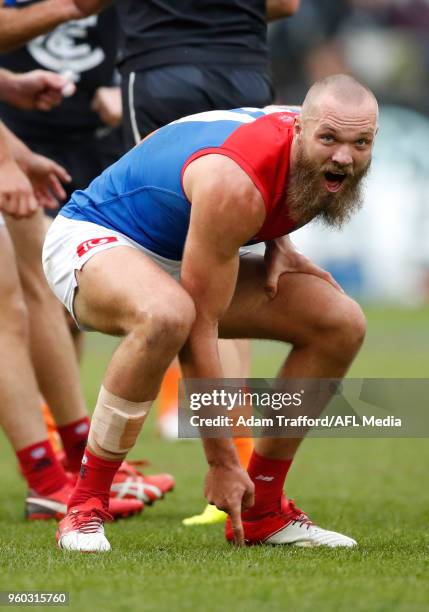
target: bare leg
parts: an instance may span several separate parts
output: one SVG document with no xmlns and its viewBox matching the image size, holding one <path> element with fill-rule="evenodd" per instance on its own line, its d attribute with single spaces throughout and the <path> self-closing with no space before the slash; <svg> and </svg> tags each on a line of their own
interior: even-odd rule
<svg viewBox="0 0 429 612">
<path fill-rule="evenodd" d="M 12 246 L 6 229 L 2 226 L 0 230 L 0 308 L 2 315 L 2 324 L 0 328 L 0 425 L 4 430 L 17 456 L 22 473 L 28 483 L 29 493 L 26 500 L 26 515 L 30 518 L 40 518 L 41 513 L 52 516 L 52 510 L 33 505 L 32 495 L 49 496 L 54 493 L 61 495 L 55 502 L 64 503 L 70 493 L 67 477 L 57 459 L 50 443 L 40 407 L 39 393 L 30 357 L 29 336 L 27 313 L 21 289 Z"/>
<path fill-rule="evenodd" d="M 2 318 L 2 325 L 0 325 L 0 423 L 13 447 L 16 451 L 36 443 L 47 438 L 47 433 L 39 405 L 39 393 L 29 354 L 29 337 L 27 313 L 22 293 L 20 287 L 15 258 L 10 240 L 5 227 L 0 227 L 0 307 Z"/>
<path fill-rule="evenodd" d="M 365 321 L 362 312 L 356 303 L 324 281 L 314 276 L 299 274 L 288 274 L 281 277 L 277 296 L 271 301 L 264 292 L 265 269 L 262 257 L 248 256 L 241 260 L 239 279 L 236 292 L 227 314 L 221 323 L 220 330 L 223 337 L 248 337 L 280 340 L 292 344 L 292 349 L 279 374 L 280 378 L 340 378 L 344 376 L 361 345 L 365 332 Z M 282 459 L 292 459 L 302 439 L 268 438 L 257 440 L 256 451 L 266 457 Z"/>
<path fill-rule="evenodd" d="M 251 352 L 250 342 L 247 340 L 236 340 L 219 340 L 219 352 L 222 365 L 225 376 L 229 378 L 246 378 L 250 376 Z"/>
<path fill-rule="evenodd" d="M 77 506 L 95 496 L 105 507 L 111 483 L 120 464 L 137 439 L 150 403 L 155 398 L 166 369 L 185 341 L 194 319 L 194 307 L 191 299 L 177 282 L 155 265 L 147 256 L 135 249 L 127 247 L 118 247 L 97 254 L 88 261 L 78 275 L 78 288 L 73 302 L 77 319 L 81 324 L 105 333 L 124 337 L 114 354 L 107 369 L 91 425 L 86 453 L 85 473 L 80 476 L 69 507 Z"/>
<path fill-rule="evenodd" d="M 17 256 L 19 272 L 30 319 L 30 338 L 31 352 L 39 388 L 50 407 L 58 427 L 83 418 L 87 413 L 79 379 L 79 373 L 72 342 L 61 304 L 50 290 L 45 279 L 41 263 L 41 253 L 45 231 L 44 214 L 40 211 L 30 219 L 17 221 L 8 219 L 8 226 L 14 245 Z"/>
<path fill-rule="evenodd" d="M 129 401 L 140 402 L 155 399 L 164 373 L 186 338 L 193 320 L 194 312 L 192 301 L 180 285 L 142 253 L 134 249 L 126 247 L 118 247 L 98 254 L 89 261 L 78 275 L 79 286 L 75 300 L 75 310 L 78 321 L 106 334 L 125 336 L 115 352 L 109 365 L 103 383 L 110 392 Z"/>
</svg>

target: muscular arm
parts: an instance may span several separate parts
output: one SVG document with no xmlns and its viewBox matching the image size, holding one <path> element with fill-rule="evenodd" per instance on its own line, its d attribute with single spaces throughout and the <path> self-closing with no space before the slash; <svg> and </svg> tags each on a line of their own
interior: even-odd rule
<svg viewBox="0 0 429 612">
<path fill-rule="evenodd" d="M 239 264 L 239 248 L 255 234 L 261 226 L 265 217 L 265 208 L 261 196 L 249 178 L 231 159 L 215 155 L 209 155 L 191 164 L 185 174 L 184 181 L 185 190 L 192 204 L 191 220 L 182 263 L 182 284 L 193 298 L 196 309 L 196 320 L 187 342 L 180 355 L 184 376 L 192 378 L 222 378 L 222 370 L 218 353 L 218 323 L 226 311 L 232 299 L 237 280 Z M 205 454 L 210 467 L 206 482 L 206 493 L 208 500 L 229 512 L 236 532 L 236 543 L 242 542 L 240 509 L 251 505 L 252 487 L 246 474 L 242 472 L 231 439 L 204 439 Z"/>
<path fill-rule="evenodd" d="M 301 0 L 266 0 L 266 12 L 268 21 L 273 21 L 279 19 L 285 18 L 291 16 L 296 13 L 299 8 Z"/>
<path fill-rule="evenodd" d="M 184 251 L 182 267 L 182 284 L 194 300 L 197 317 L 182 357 L 187 376 L 197 378 L 215 378 L 223 376 L 217 352 L 218 322 L 224 315 L 231 301 L 236 285 L 239 262 L 239 248 L 258 232 L 265 217 L 265 207 L 261 196 L 251 180 L 237 164 L 228 158 L 220 155 L 208 155 L 192 163 L 185 172 L 184 187 L 191 204 L 191 220 Z"/>
<path fill-rule="evenodd" d="M 60 24 L 69 20 L 77 19 L 83 16 L 79 9 L 72 0 L 44 0 L 36 4 L 17 10 L 14 8 L 3 7 L 3 0 L 0 0 L 0 52 L 8 52 L 24 44 L 30 40 L 53 29 Z"/>
</svg>

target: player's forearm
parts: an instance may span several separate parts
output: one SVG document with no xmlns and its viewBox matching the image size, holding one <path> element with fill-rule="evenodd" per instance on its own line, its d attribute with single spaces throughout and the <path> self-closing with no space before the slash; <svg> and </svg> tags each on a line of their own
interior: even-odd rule
<svg viewBox="0 0 429 612">
<path fill-rule="evenodd" d="M 222 257 L 212 251 L 199 249 L 191 237 L 186 247 L 182 268 L 182 284 L 194 301 L 196 312 L 196 319 L 187 342 L 182 351 L 181 359 L 186 377 L 193 378 L 221 378 L 223 374 L 219 358 L 217 345 L 218 339 L 218 323 L 226 311 L 232 298 L 236 283 L 238 271 L 238 256 Z M 206 274 L 210 269 L 210 275 Z"/>
<path fill-rule="evenodd" d="M 204 329 L 197 319 L 196 324 L 191 332 L 187 341 L 180 353 L 180 361 L 182 372 L 184 378 L 223 378 L 223 373 L 218 352 L 218 340 L 217 327 L 208 328 Z"/>
<path fill-rule="evenodd" d="M 0 68 L 0 100 L 9 104 L 13 106 L 17 106 L 20 99 L 20 89 L 21 91 L 20 82 L 22 76 L 14 73 L 6 69 Z"/>
<path fill-rule="evenodd" d="M 94 14 L 99 12 L 105 8 L 112 3 L 112 0 L 74 0 L 76 7 L 86 16 Z"/>
<path fill-rule="evenodd" d="M 9 138 L 9 133 L 7 129 L 0 120 L 0 164 L 7 160 L 13 159 L 13 154 Z"/>
<path fill-rule="evenodd" d="M 8 70 L 0 68 L 0 100 L 8 102 L 11 87 L 13 89 L 13 74 Z"/>
<path fill-rule="evenodd" d="M 57 26 L 69 20 L 79 18 L 80 14 L 73 2 L 56 0 L 45 0 L 36 4 L 20 9 L 0 7 L 0 52 L 7 52 L 19 47 L 32 39 L 53 29 Z"/>
<path fill-rule="evenodd" d="M 7 144 L 8 148 L 16 162 L 17 162 L 23 171 L 26 172 L 28 164 L 32 154 L 29 148 L 18 138 L 3 124 L 1 124 L 4 140 Z"/>
<path fill-rule="evenodd" d="M 289 17 L 296 13 L 299 8 L 301 0 L 266 0 L 266 15 L 267 21 L 272 21 L 284 18 Z"/>
<path fill-rule="evenodd" d="M 211 466 L 223 466 L 240 465 L 235 447 L 231 439 L 215 438 L 203 438 L 203 445 L 207 462 Z"/>
</svg>

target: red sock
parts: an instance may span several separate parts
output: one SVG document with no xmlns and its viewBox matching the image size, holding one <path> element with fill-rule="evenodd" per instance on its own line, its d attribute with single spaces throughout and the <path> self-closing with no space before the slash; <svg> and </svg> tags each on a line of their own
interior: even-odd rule
<svg viewBox="0 0 429 612">
<path fill-rule="evenodd" d="M 68 506 L 69 509 L 75 506 L 83 503 L 89 499 L 95 497 L 101 500 L 105 509 L 108 510 L 110 489 L 114 477 L 122 461 L 109 461 L 96 456 L 86 449 L 82 460 L 82 464 L 78 480 L 74 491 L 70 499 Z"/>
<path fill-rule="evenodd" d="M 269 513 L 280 510 L 284 484 L 287 474 L 293 460 L 270 459 L 262 456 L 253 451 L 248 468 L 248 472 L 251 479 L 255 486 L 255 505 L 250 509 L 243 513 L 243 517 L 250 520 L 260 517 Z"/>
<path fill-rule="evenodd" d="M 58 432 L 61 438 L 62 443 L 67 460 L 67 469 L 74 472 L 79 471 L 86 445 L 89 431 L 90 423 L 89 417 L 86 416 L 69 424 L 58 427 Z"/>
<path fill-rule="evenodd" d="M 62 488 L 68 481 L 65 471 L 59 462 L 49 440 L 45 440 L 22 449 L 16 453 L 21 469 L 22 473 L 27 481 L 29 488 L 33 490 L 40 495 L 48 495 Z"/>
</svg>

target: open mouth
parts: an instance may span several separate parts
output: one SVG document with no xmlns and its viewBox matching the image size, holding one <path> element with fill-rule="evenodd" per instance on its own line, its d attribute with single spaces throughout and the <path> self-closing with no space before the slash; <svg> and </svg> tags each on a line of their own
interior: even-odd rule
<svg viewBox="0 0 429 612">
<path fill-rule="evenodd" d="M 324 173 L 326 187 L 329 192 L 334 193 L 338 192 L 340 190 L 343 183 L 346 178 L 346 174 L 336 173 L 328 171 Z"/>
</svg>

